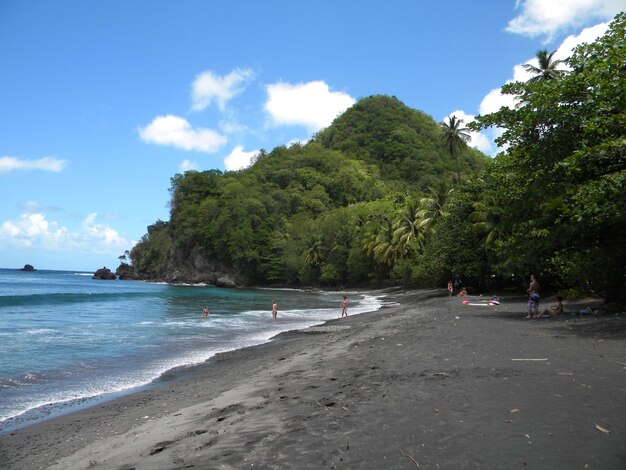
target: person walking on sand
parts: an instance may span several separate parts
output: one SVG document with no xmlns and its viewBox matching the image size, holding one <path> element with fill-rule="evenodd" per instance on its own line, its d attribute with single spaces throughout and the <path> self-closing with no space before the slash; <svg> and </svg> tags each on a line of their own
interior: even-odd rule
<svg viewBox="0 0 626 470">
<path fill-rule="evenodd" d="M 529 319 L 536 317 L 538 315 L 539 305 L 539 284 L 536 279 L 534 275 L 531 274 L 530 279 L 530 283 L 527 292 L 529 294 L 528 305 L 528 314 L 526 318 Z"/>
<path fill-rule="evenodd" d="M 207 317 L 209 314 L 209 310 L 207 305 L 205 305 L 202 311 L 202 315 L 203 317 Z"/>
<path fill-rule="evenodd" d="M 447 288 L 449 293 L 449 297 L 451 297 L 453 293 L 454 288 L 453 285 L 452 281 L 448 281 Z"/>
<path fill-rule="evenodd" d="M 272 303 L 272 316 L 273 320 L 272 321 L 273 323 L 277 321 L 277 308 L 278 310 L 277 304 L 275 300 L 273 300 Z"/>
<path fill-rule="evenodd" d="M 348 303 L 347 295 L 346 297 L 344 294 L 343 299 L 340 304 L 341 312 L 341 318 L 347 318 L 348 316 L 347 312 L 349 301 Z"/>
</svg>

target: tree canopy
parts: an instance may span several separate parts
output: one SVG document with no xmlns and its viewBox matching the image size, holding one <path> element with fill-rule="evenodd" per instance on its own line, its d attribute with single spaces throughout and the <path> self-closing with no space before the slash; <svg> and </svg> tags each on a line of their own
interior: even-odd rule
<svg viewBox="0 0 626 470">
<path fill-rule="evenodd" d="M 503 132 L 496 142 L 505 150 L 492 159 L 464 145 L 452 144 L 441 125 L 422 112 L 408 108 L 395 97 L 373 96 L 360 100 L 308 143 L 261 152 L 252 167 L 238 172 L 192 171 L 172 177 L 170 221 L 156 223 L 129 254 L 136 270 L 145 276 L 160 277 L 176 257 L 172 253 L 184 256 L 194 250 L 246 273 L 251 284 L 316 285 L 345 285 L 398 283 L 415 286 L 441 286 L 458 273 L 471 288 L 489 289 L 537 275 L 546 289 L 570 288 L 607 297 L 625 296 L 626 280 L 626 13 L 618 14 L 603 37 L 577 48 L 564 63 L 568 72 L 550 78 L 505 84 L 501 91 L 514 97 L 518 105 L 479 117 L 467 127 L 476 131 L 495 126 Z M 446 126 L 463 134 L 467 131 L 456 118 Z M 545 50 L 545 69 L 559 65 Z"/>
</svg>

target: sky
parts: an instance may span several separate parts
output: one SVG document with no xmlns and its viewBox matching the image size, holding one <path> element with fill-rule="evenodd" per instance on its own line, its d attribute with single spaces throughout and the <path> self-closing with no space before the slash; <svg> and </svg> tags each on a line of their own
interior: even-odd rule
<svg viewBox="0 0 626 470">
<path fill-rule="evenodd" d="M 169 220 L 170 178 L 188 170 L 241 170 L 259 150 L 306 141 L 361 98 L 378 94 L 395 96 L 409 107 L 425 112 L 439 122 L 454 114 L 468 123 L 477 115 L 495 111 L 510 102 L 498 92 L 506 82 L 528 79 L 522 65 L 533 62 L 537 50 L 557 51 L 556 58 L 566 58 L 576 44 L 592 41 L 604 33 L 611 19 L 626 8 L 626 0 L 387 0 L 318 0 L 312 3 L 289 0 L 1 0 L 0 9 L 0 268 L 20 268 L 29 263 L 37 269 L 94 271 L 103 266 L 116 269 L 121 254 L 131 249 L 157 220 Z M 498 151 L 493 142 L 498 129 L 474 135 L 470 144 L 493 157 Z"/>
</svg>

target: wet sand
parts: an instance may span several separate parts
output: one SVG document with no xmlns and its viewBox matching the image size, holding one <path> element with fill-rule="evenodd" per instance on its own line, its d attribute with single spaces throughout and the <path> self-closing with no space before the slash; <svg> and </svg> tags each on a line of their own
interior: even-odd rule
<svg viewBox="0 0 626 470">
<path fill-rule="evenodd" d="M 276 468 L 461 469 L 466 468 L 609 469 L 626 468 L 626 314 L 526 321 L 524 297 L 503 298 L 500 306 L 469 306 L 439 290 L 391 293 L 397 304 L 371 313 L 331 321 L 323 326 L 279 335 L 271 343 L 218 355 L 182 379 L 51 420 L 0 437 L 0 469 L 79 469 Z M 581 307 L 565 303 L 565 311 Z"/>
</svg>

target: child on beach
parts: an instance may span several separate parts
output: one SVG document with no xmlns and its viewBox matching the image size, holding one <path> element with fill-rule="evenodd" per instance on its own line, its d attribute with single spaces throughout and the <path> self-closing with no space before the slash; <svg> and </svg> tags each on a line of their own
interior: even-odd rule
<svg viewBox="0 0 626 470">
<path fill-rule="evenodd" d="M 341 318 L 344 318 L 345 315 L 346 319 L 348 315 L 347 312 L 348 304 L 348 300 L 346 296 L 343 296 L 343 299 L 340 304 L 341 310 Z"/>
<path fill-rule="evenodd" d="M 449 293 L 449 297 L 451 297 L 453 293 L 453 289 L 454 290 L 452 281 L 448 281 L 447 288 Z"/>
</svg>

